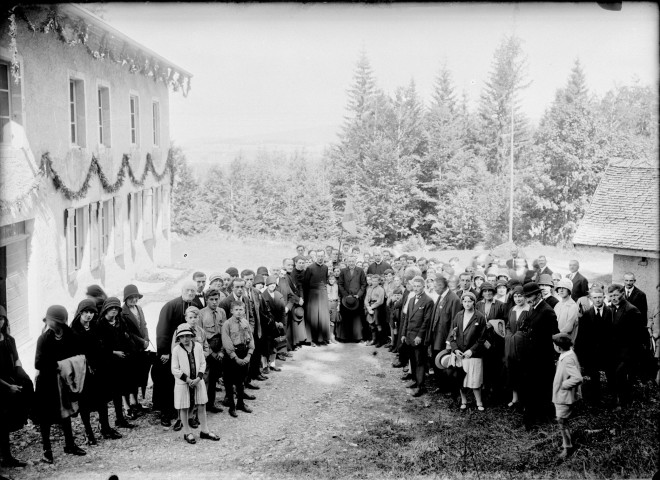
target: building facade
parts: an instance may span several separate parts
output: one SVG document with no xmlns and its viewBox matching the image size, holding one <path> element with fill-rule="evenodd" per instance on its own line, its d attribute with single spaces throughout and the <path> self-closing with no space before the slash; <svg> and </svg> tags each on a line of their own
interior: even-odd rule
<svg viewBox="0 0 660 480">
<path fill-rule="evenodd" d="M 113 28 L 80 6 L 60 5 L 51 7 L 16 7 L 3 25 L 0 48 L 0 303 L 7 308 L 11 332 L 21 349 L 33 344 L 43 329 L 42 319 L 49 305 L 62 304 L 72 313 L 90 284 L 97 284 L 110 293 L 119 292 L 139 271 L 170 263 L 169 217 L 172 170 L 169 155 L 169 90 L 187 91 L 191 75 Z"/>
<path fill-rule="evenodd" d="M 584 217 L 579 224 L 573 241 L 577 249 L 606 251 L 613 254 L 613 282 L 622 284 L 624 273 L 633 272 L 636 277 L 636 286 L 646 293 L 650 314 L 654 311 L 659 301 L 657 287 L 660 282 L 660 173 L 658 159 L 650 160 L 613 160 L 605 171 Z"/>
</svg>

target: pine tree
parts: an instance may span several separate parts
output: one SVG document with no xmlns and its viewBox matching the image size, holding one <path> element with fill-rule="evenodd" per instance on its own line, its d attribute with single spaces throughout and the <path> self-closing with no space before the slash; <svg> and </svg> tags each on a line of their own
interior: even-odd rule
<svg viewBox="0 0 660 480">
<path fill-rule="evenodd" d="M 520 97 L 523 90 L 529 86 L 531 82 L 527 82 L 527 65 L 526 58 L 522 49 L 522 42 L 520 38 L 512 35 L 504 37 L 494 54 L 492 68 L 481 95 L 479 108 L 480 130 L 479 134 L 480 142 L 478 155 L 485 159 L 489 172 L 498 176 L 507 171 L 511 126 L 511 113 L 513 108 L 514 122 L 514 150 L 518 159 L 523 152 L 520 148 L 529 141 L 527 120 L 522 113 L 520 106 Z"/>
<path fill-rule="evenodd" d="M 195 178 L 192 171 L 188 165 L 185 155 L 180 147 L 172 145 L 172 154 L 174 159 L 175 175 L 175 180 L 172 192 L 172 214 L 171 227 L 174 232 L 185 235 L 195 234 L 205 231 L 211 222 L 211 213 L 207 207 L 205 198 L 200 193 L 199 183 Z"/>
</svg>

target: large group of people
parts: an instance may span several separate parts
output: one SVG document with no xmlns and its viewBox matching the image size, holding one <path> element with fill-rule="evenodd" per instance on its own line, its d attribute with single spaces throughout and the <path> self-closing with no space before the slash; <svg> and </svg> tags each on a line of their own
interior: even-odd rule
<svg viewBox="0 0 660 480">
<path fill-rule="evenodd" d="M 339 342 L 355 342 L 392 352 L 394 368 L 403 368 L 413 397 L 425 395 L 430 388 L 456 397 L 458 410 L 467 410 L 473 396 L 478 412 L 498 403 L 520 410 L 527 429 L 556 416 L 563 439 L 562 457 L 569 455 L 572 448 L 568 419 L 582 389 L 586 400 L 598 405 L 603 399 L 600 373 L 604 373 L 617 410 L 629 405 L 634 377 L 657 372 L 660 333 L 659 312 L 649 313 L 645 294 L 635 286 L 634 272 L 625 273 L 623 284 L 588 283 L 575 259 L 568 264 L 570 273 L 563 277 L 551 271 L 543 255 L 530 264 L 514 250 L 508 260 L 481 253 L 464 266 L 456 256 L 447 262 L 379 249 L 362 253 L 358 247 L 311 249 L 299 244 L 296 255 L 282 260 L 281 265 L 208 274 L 198 271 L 182 285 L 181 294 L 163 305 L 158 319 L 155 346 L 151 343 L 144 313 L 138 303 L 142 296 L 135 285 L 126 285 L 122 301 L 106 295 L 98 285 L 91 285 L 69 322 L 68 310 L 56 304 L 47 309 L 43 332 L 37 342 L 35 366 L 39 373 L 34 384 L 22 368 L 5 310 L 0 307 L 0 451 L 3 467 L 24 465 L 11 454 L 9 433 L 24 426 L 29 416 L 40 427 L 44 462 L 53 463 L 50 427 L 59 423 L 64 434 L 65 452 L 76 456 L 87 453 L 75 441 L 70 419 L 80 413 L 88 445 L 96 445 L 98 432 L 109 441 L 123 437 L 119 430 L 135 428 L 131 422 L 147 410 L 138 400 L 145 397 L 149 374 L 153 381 L 152 404 L 162 425 L 182 432 L 185 443 L 196 444 L 195 429 L 199 428 L 199 440 L 220 440 L 209 428 L 206 413 L 219 414 L 226 408 L 231 417 L 253 412 L 248 402 L 255 399 L 254 391 L 302 346 L 320 347 Z M 99 431 L 91 426 L 92 412 L 98 412 Z M 108 406 L 111 402 L 115 416 L 114 427 L 110 425 Z M 218 403 L 217 391 L 224 391 L 224 398 Z"/>
</svg>

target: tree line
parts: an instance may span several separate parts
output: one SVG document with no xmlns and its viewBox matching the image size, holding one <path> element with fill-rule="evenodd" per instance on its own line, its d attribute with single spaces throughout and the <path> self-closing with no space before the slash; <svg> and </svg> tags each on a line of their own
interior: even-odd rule
<svg viewBox="0 0 660 480">
<path fill-rule="evenodd" d="M 179 181 L 173 192 L 173 230 L 194 234 L 213 224 L 236 235 L 266 235 L 305 240 L 323 240 L 340 236 L 340 217 L 347 197 L 352 198 L 358 220 L 358 236 L 347 240 L 391 245 L 404 242 L 434 245 L 440 248 L 472 249 L 478 244 L 494 245 L 506 240 L 508 232 L 512 109 L 513 113 L 514 201 L 514 241 L 564 245 L 570 241 L 611 158 L 657 158 L 658 108 L 657 86 L 643 85 L 634 78 L 630 85 L 616 86 L 600 98 L 590 92 L 581 62 L 576 59 L 564 86 L 558 89 L 537 126 L 531 125 L 519 106 L 529 83 L 526 57 L 520 37 L 505 36 L 494 52 L 491 67 L 475 111 L 470 111 L 466 94 L 457 92 L 449 66 L 443 65 L 436 76 L 431 101 L 426 105 L 417 92 L 414 80 L 388 94 L 379 87 L 366 52 L 360 53 L 347 94 L 347 113 L 336 144 L 329 146 L 320 162 L 308 161 L 303 151 L 289 156 L 275 152 L 262 152 L 253 162 L 237 157 L 227 170 L 215 166 L 202 182 L 195 179 L 179 150 Z"/>
</svg>

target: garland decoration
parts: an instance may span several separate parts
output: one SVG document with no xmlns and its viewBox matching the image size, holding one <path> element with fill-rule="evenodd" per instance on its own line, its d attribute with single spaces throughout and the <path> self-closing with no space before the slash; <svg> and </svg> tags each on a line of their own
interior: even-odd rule
<svg viewBox="0 0 660 480">
<path fill-rule="evenodd" d="M 103 189 L 106 193 L 116 193 L 123 185 L 127 170 L 129 179 L 134 186 L 142 187 L 150 171 L 157 182 L 161 182 L 165 175 L 170 174 L 170 185 L 173 185 L 175 172 L 174 161 L 171 149 L 170 149 L 164 170 L 160 174 L 156 171 L 151 154 L 148 153 L 145 167 L 140 177 L 136 177 L 130 164 L 130 157 L 127 153 L 122 156 L 122 161 L 120 169 L 117 174 L 115 182 L 111 183 L 106 176 L 96 156 L 92 155 L 92 159 L 84 181 L 80 189 L 76 191 L 72 190 L 64 184 L 62 178 L 53 167 L 53 163 L 48 152 L 44 153 L 41 158 L 41 167 L 44 171 L 46 176 L 51 177 L 56 190 L 60 191 L 67 200 L 78 200 L 84 198 L 88 191 L 92 177 L 97 174 Z"/>
<path fill-rule="evenodd" d="M 32 183 L 28 189 L 16 198 L 10 201 L 0 199 L 0 213 L 4 214 L 7 213 L 15 213 L 28 203 L 27 200 L 30 197 L 40 189 L 42 185 L 42 181 L 46 175 L 44 165 L 42 164 L 37 173 Z"/>
<path fill-rule="evenodd" d="M 170 67 L 159 65 L 158 60 L 147 55 L 123 42 L 119 45 L 118 40 L 106 32 L 100 38 L 90 33 L 90 25 L 86 23 L 84 19 L 71 19 L 56 5 L 48 7 L 36 5 L 16 5 L 8 11 L 9 26 L 8 31 L 10 48 L 12 53 L 11 68 L 12 78 L 17 85 L 20 81 L 20 66 L 18 61 L 17 28 L 17 19 L 23 21 L 30 32 L 47 34 L 54 33 L 58 40 L 69 46 L 82 45 L 93 59 L 102 61 L 106 60 L 127 67 L 130 74 L 141 74 L 151 78 L 156 82 L 160 81 L 176 92 L 180 90 L 186 98 L 190 90 L 191 77 Z"/>
</svg>

